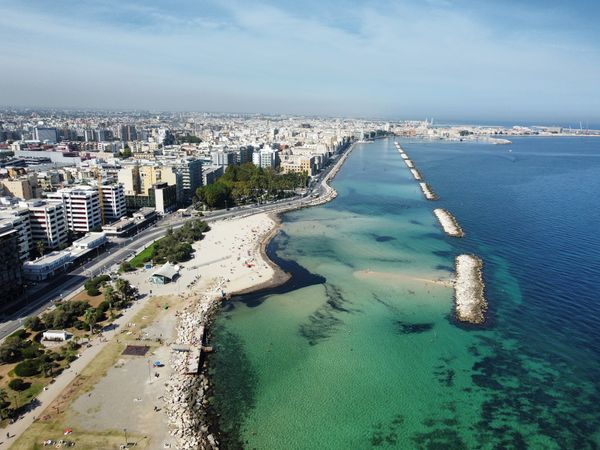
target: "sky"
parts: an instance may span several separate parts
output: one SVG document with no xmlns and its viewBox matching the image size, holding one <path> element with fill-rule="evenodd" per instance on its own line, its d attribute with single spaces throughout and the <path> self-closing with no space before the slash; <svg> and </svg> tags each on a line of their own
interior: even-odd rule
<svg viewBox="0 0 600 450">
<path fill-rule="evenodd" d="M 437 0 L 399 1 L 297 0 L 293 1 L 191 0 L 0 0 L 0 104 L 23 106 L 302 114 L 414 119 L 433 117 L 442 120 L 515 120 L 600 123 L 600 6 L 591 1 L 523 0 Z"/>
</svg>

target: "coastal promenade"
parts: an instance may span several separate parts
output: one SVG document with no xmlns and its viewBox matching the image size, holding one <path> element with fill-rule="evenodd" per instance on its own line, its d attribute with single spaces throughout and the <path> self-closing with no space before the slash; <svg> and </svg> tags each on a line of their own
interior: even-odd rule
<svg viewBox="0 0 600 450">
<path fill-rule="evenodd" d="M 37 406 L 24 414 L 14 423 L 4 428 L 11 437 L 0 442 L 0 450 L 7 449 L 32 425 L 59 398 L 77 383 L 77 377 L 122 330 L 145 305 L 152 295 L 170 294 L 180 296 L 182 284 L 187 294 L 181 297 L 192 305 L 180 314 L 177 331 L 178 342 L 184 343 L 190 340 L 185 335 L 190 326 L 181 328 L 182 323 L 205 326 L 209 324 L 212 308 L 221 297 L 234 293 L 272 286 L 286 281 L 289 277 L 267 258 L 264 248 L 276 229 L 277 221 L 269 217 L 266 213 L 275 215 L 296 209 L 318 205 L 336 198 L 337 192 L 328 184 L 339 171 L 356 144 L 352 144 L 320 179 L 313 191 L 318 195 L 251 208 L 240 208 L 233 211 L 220 212 L 204 219 L 211 224 L 212 229 L 196 249 L 198 257 L 194 258 L 194 264 L 183 264 L 181 277 L 177 283 L 175 291 L 167 286 L 161 288 L 149 283 L 147 273 L 140 271 L 124 275 L 146 296 L 124 312 L 123 316 L 115 321 L 114 328 L 103 332 L 103 338 L 95 337 L 91 342 L 91 347 L 82 349 L 81 356 L 44 391 L 39 395 Z M 169 417 L 174 439 L 183 437 L 190 439 L 189 432 L 176 431 L 185 427 L 179 401 L 168 402 L 167 398 L 178 399 L 190 392 L 182 392 L 181 387 L 190 386 L 184 383 L 170 383 L 170 391 L 165 393 L 165 414 Z M 114 253 L 112 261 L 117 262 L 131 252 L 131 247 Z M 161 237 L 164 232 L 162 227 L 148 235 L 152 237 L 148 243 Z M 174 356 L 171 364 L 174 374 L 182 367 Z M 200 425 L 194 434 L 198 443 L 203 435 Z M 204 376 L 188 375 L 202 382 L 206 383 Z M 202 398 L 193 400 L 196 407 L 202 404 Z M 183 221 L 176 224 L 174 228 L 182 227 Z M 179 448 L 188 448 L 191 441 Z M 141 250 L 148 244 L 144 244 L 136 249 Z M 56 439 L 60 438 L 54 435 L 46 438 Z M 39 442 L 46 437 L 39 435 Z M 76 440 L 76 434 L 69 440 Z M 166 436 L 164 442 L 170 445 Z M 196 276 L 203 278 L 200 283 Z M 174 375 L 173 380 L 181 380 Z M 163 434 L 168 435 L 167 428 Z"/>
</svg>

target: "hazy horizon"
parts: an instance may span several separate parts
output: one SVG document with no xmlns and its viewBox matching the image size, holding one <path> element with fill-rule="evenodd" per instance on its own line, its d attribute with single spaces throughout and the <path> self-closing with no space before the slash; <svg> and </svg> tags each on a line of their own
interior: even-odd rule
<svg viewBox="0 0 600 450">
<path fill-rule="evenodd" d="M 567 125 L 600 123 L 600 43 L 595 25 L 599 7 L 582 0 L 566 6 L 560 2 L 512 1 L 482 5 L 470 0 L 431 0 L 424 2 L 367 1 L 359 5 L 343 0 L 326 3 L 309 0 L 300 4 L 282 4 L 267 1 L 255 3 L 177 0 L 166 6 L 157 1 L 64 1 L 59 4 L 30 0 L 4 0 L 0 24 L 5 69 L 0 74 L 0 103 L 34 108 L 199 111 L 357 117 L 376 117 L 390 120 L 435 118 L 440 121 L 468 122 L 530 122 Z"/>
</svg>

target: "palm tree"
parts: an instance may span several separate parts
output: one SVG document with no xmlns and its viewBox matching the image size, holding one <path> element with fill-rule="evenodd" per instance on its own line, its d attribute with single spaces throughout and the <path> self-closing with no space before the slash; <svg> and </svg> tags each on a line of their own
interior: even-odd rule
<svg viewBox="0 0 600 450">
<path fill-rule="evenodd" d="M 90 335 L 93 334 L 93 329 L 96 323 L 96 309 L 92 307 L 86 310 L 83 317 L 85 322 L 89 325 L 90 331 Z"/>
<path fill-rule="evenodd" d="M 105 301 L 109 303 L 109 314 L 111 318 L 113 317 L 113 313 L 112 308 L 113 303 L 116 299 L 116 293 L 112 285 L 108 284 L 104 289 L 104 297 Z"/>
<path fill-rule="evenodd" d="M 41 241 L 36 241 L 35 246 L 36 244 L 36 250 L 38 254 L 40 257 L 43 256 L 46 248 L 46 246 L 45 242 L 40 240 Z"/>
<path fill-rule="evenodd" d="M 131 285 L 129 281 L 121 278 L 118 278 L 115 282 L 115 288 L 121 298 L 123 302 L 127 303 L 132 300 L 133 292 L 134 294 L 134 289 Z"/>
</svg>

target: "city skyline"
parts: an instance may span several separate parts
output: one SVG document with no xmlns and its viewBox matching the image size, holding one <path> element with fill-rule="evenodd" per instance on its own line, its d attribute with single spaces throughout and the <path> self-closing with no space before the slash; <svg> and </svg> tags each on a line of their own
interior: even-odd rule
<svg viewBox="0 0 600 450">
<path fill-rule="evenodd" d="M 251 6 L 236 2 L 201 2 L 179 1 L 166 7 L 157 2 L 64 2 L 48 5 L 38 1 L 6 1 L 0 21 L 5 60 L 13 70 L 4 70 L 0 76 L 3 104 L 50 107 L 170 110 L 405 118 L 435 117 L 444 120 L 517 120 L 599 123 L 600 90 L 594 81 L 600 77 L 598 34 L 593 25 L 599 8 L 582 1 L 568 9 L 556 2 L 542 4 L 535 1 L 482 6 L 468 1 L 389 2 L 377 1 L 356 5 L 342 0 L 325 5 L 310 1 L 298 6 L 260 2 Z"/>
</svg>

